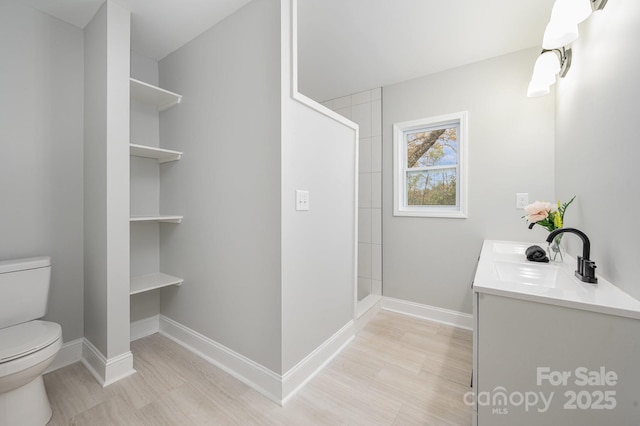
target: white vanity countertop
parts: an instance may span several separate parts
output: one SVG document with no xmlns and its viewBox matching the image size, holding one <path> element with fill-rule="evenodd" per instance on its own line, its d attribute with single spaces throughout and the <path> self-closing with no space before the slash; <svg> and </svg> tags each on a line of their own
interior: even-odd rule
<svg viewBox="0 0 640 426">
<path fill-rule="evenodd" d="M 473 285 L 474 292 L 490 294 L 555 305 L 632 318 L 640 319 L 640 302 L 597 274 L 598 284 L 584 283 L 574 276 L 576 265 L 575 258 L 565 255 L 565 260 L 562 264 L 530 262 L 526 260 L 525 251 L 528 247 L 535 244 L 546 250 L 547 242 L 540 243 L 485 240 L 482 249 Z"/>
</svg>

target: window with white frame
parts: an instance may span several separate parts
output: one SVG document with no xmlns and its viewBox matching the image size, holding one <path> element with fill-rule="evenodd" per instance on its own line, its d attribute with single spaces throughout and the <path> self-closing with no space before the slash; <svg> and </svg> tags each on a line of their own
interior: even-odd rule
<svg viewBox="0 0 640 426">
<path fill-rule="evenodd" d="M 467 218 L 467 112 L 460 112 L 447 115 L 393 124 L 394 138 L 394 216 L 409 216 L 463 218 Z"/>
</svg>

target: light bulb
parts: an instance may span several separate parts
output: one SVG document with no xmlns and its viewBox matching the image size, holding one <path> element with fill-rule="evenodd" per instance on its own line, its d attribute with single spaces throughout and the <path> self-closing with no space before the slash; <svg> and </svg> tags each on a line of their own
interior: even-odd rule
<svg viewBox="0 0 640 426">
<path fill-rule="evenodd" d="M 553 49 L 568 45 L 577 39 L 579 35 L 577 25 L 592 14 L 591 0 L 556 0 L 552 10 L 551 19 L 545 30 L 543 41 L 543 49 Z"/>
<path fill-rule="evenodd" d="M 547 26 L 544 33 L 542 45 L 543 49 L 556 49 L 570 44 L 579 37 L 578 28 L 576 23 L 550 21 Z"/>
<path fill-rule="evenodd" d="M 529 85 L 528 87 L 527 94 L 528 97 L 538 97 L 546 95 L 550 93 L 550 85 L 540 84 L 542 83 L 535 82 L 532 80 Z"/>
<path fill-rule="evenodd" d="M 544 51 L 538 58 L 534 67 L 534 73 L 536 68 L 538 68 L 540 73 L 543 75 L 549 76 L 549 79 L 555 81 L 555 76 L 559 73 L 561 68 L 560 59 L 556 52 L 552 51 Z"/>
<path fill-rule="evenodd" d="M 560 72 L 561 66 L 559 56 L 553 51 L 545 51 L 536 60 L 531 80 L 527 92 L 527 97 L 536 97 L 545 95 L 550 93 L 550 86 L 556 83 L 556 75 Z"/>
<path fill-rule="evenodd" d="M 573 21 L 577 24 L 579 24 L 590 16 L 592 12 L 591 1 L 589 0 L 556 0 L 562 2 L 562 8 L 566 10 L 562 12 L 567 15 Z"/>
<path fill-rule="evenodd" d="M 532 81 L 550 85 L 554 84 L 556 80 L 556 76 L 561 69 L 560 60 L 557 54 L 553 51 L 545 51 L 536 60 L 532 77 Z"/>
</svg>

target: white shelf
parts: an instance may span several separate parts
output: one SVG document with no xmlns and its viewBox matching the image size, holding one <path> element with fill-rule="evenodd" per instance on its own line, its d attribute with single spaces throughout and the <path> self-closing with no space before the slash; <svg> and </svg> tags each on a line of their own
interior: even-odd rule
<svg viewBox="0 0 640 426">
<path fill-rule="evenodd" d="M 182 99 L 181 95 L 171 92 L 149 84 L 132 78 L 130 78 L 130 94 L 131 98 L 156 107 L 158 111 L 162 111 L 180 103 Z"/>
<path fill-rule="evenodd" d="M 180 223 L 184 217 L 181 215 L 159 215 L 157 216 L 135 216 L 130 218 L 130 222 L 155 222 L 176 223 Z"/>
<path fill-rule="evenodd" d="M 133 156 L 155 159 L 160 163 L 165 163 L 167 162 L 180 160 L 182 156 L 182 152 L 153 147 L 135 144 L 130 144 L 130 155 Z"/>
<path fill-rule="evenodd" d="M 181 286 L 184 281 L 183 279 L 162 273 L 154 273 L 136 277 L 131 277 L 130 282 L 130 295 L 136 294 L 172 285 Z"/>
</svg>

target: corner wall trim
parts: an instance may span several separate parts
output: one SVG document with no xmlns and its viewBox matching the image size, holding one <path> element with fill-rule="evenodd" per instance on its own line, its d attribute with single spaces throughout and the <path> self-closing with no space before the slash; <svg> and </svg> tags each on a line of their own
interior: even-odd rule
<svg viewBox="0 0 640 426">
<path fill-rule="evenodd" d="M 281 376 L 267 368 L 244 356 L 205 336 L 163 315 L 160 315 L 160 334 L 174 341 L 199 356 L 220 368 L 275 402 L 281 403 Z"/>
<path fill-rule="evenodd" d="M 104 356 L 88 339 L 84 338 L 83 343 L 82 357 L 81 361 L 101 385 L 105 387 L 115 382 L 136 372 L 133 368 L 133 354 L 129 351 L 107 360 Z"/>
<path fill-rule="evenodd" d="M 354 339 L 355 335 L 355 325 L 353 319 L 346 324 L 332 336 L 282 376 L 282 405 L 283 405 L 314 377 Z"/>
<path fill-rule="evenodd" d="M 163 315 L 160 315 L 160 334 L 172 340 L 246 384 L 278 404 L 282 405 L 312 378 L 348 344 L 354 336 L 354 322 L 350 321 L 332 336 L 286 373 L 281 375 L 205 336 Z"/>
<path fill-rule="evenodd" d="M 382 309 L 383 297 L 378 295 L 370 295 L 357 303 L 357 307 L 355 323 L 355 330 L 356 334 L 360 332 L 378 313 Z"/>
<path fill-rule="evenodd" d="M 465 313 L 446 309 L 393 298 L 383 297 L 382 309 L 424 319 L 445 324 L 464 329 L 472 330 L 472 315 Z"/>
</svg>

